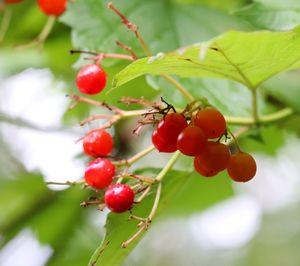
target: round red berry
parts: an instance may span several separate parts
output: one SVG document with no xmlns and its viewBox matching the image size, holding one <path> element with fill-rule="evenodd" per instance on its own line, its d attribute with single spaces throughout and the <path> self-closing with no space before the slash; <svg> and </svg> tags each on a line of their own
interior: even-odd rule
<svg viewBox="0 0 300 266">
<path fill-rule="evenodd" d="M 176 151 L 177 149 L 177 148 L 176 144 L 171 144 L 166 141 L 167 140 L 163 138 L 158 134 L 158 130 L 154 130 L 152 134 L 152 142 L 156 149 L 161 152 L 171 153 Z"/>
<path fill-rule="evenodd" d="M 256 172 L 257 169 L 255 160 L 250 154 L 242 152 L 241 152 L 232 156 L 227 167 L 227 170 L 229 175 L 234 181 L 241 182 L 246 182 L 250 180 L 255 176 Z"/>
<path fill-rule="evenodd" d="M 37 0 L 38 5 L 42 12 L 49 16 L 53 15 L 54 16 L 59 16 L 64 13 L 67 4 L 67 0 Z"/>
<path fill-rule="evenodd" d="M 172 143 L 172 144 L 176 145 L 177 139 L 182 130 L 188 126 L 187 122 L 184 116 L 180 114 L 176 113 L 170 113 L 165 116 L 159 123 L 157 127 L 158 134 L 164 139 L 168 141 L 168 143 Z"/>
<path fill-rule="evenodd" d="M 180 152 L 186 155 L 191 156 L 195 156 L 201 153 L 202 150 L 206 147 L 207 143 L 207 138 L 203 132 L 199 127 L 193 126 L 187 126 L 179 135 L 177 141 L 177 147 Z"/>
<path fill-rule="evenodd" d="M 131 209 L 134 202 L 134 193 L 130 186 L 123 184 L 118 184 L 120 183 L 109 186 L 105 193 L 104 200 L 108 208 L 113 212 L 117 213 L 121 213 Z"/>
<path fill-rule="evenodd" d="M 196 158 L 197 162 L 205 168 L 205 169 L 218 172 L 223 170 L 227 168 L 230 158 L 230 153 L 229 149 L 226 145 L 222 143 L 209 141 L 206 146 Z"/>
<path fill-rule="evenodd" d="M 22 2 L 24 0 L 5 0 L 4 2 L 8 4 L 13 4 Z"/>
<path fill-rule="evenodd" d="M 204 108 L 206 109 L 199 110 L 195 116 L 193 121 L 195 125 L 201 128 L 208 138 L 218 138 L 222 136 L 225 133 L 226 129 L 226 122 L 224 117 L 219 111 L 214 108 Z"/>
<path fill-rule="evenodd" d="M 201 175 L 206 177 L 210 177 L 214 176 L 218 174 L 218 171 L 211 170 L 211 169 L 209 170 L 204 168 L 204 166 L 200 164 L 196 157 L 195 156 L 194 163 L 194 167 L 197 172 Z"/>
<path fill-rule="evenodd" d="M 99 93 L 105 88 L 107 80 L 107 76 L 103 69 L 99 66 L 95 64 L 90 64 L 85 66 L 78 72 L 76 80 L 77 88 L 78 86 L 79 91 L 85 94 L 92 95 Z"/>
<path fill-rule="evenodd" d="M 97 189 L 102 189 L 110 185 L 112 181 L 115 174 L 115 166 L 108 160 L 104 158 L 98 158 L 90 162 L 86 168 L 84 177 L 87 184 Z"/>
<path fill-rule="evenodd" d="M 96 129 L 87 133 L 83 139 L 83 149 L 86 154 L 93 157 L 106 156 L 112 151 L 113 147 L 113 141 L 112 137 L 109 133 L 102 129 Z"/>
</svg>

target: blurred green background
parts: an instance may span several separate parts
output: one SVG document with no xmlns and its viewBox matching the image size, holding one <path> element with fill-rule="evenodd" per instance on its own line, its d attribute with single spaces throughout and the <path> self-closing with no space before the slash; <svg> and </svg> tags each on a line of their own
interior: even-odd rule
<svg viewBox="0 0 300 266">
<path fill-rule="evenodd" d="M 78 93 L 74 82 L 77 69 L 86 63 L 81 56 L 69 55 L 69 50 L 74 48 L 108 52 L 122 52 L 114 43 L 119 40 L 132 47 L 139 56 L 143 55 L 134 37 L 105 6 L 106 1 L 96 0 L 75 0 L 69 3 L 66 13 L 59 18 L 44 46 L 27 49 L 16 49 L 18 45 L 29 42 L 37 36 L 48 18 L 40 11 L 33 0 L 25 0 L 24 3 L 8 6 L 11 17 L 9 28 L 0 48 L 0 265 L 30 266 L 55 265 L 76 266 L 87 265 L 90 257 L 101 242 L 104 235 L 104 227 L 107 211 L 102 213 L 93 208 L 82 208 L 78 205 L 92 193 L 77 186 L 69 189 L 55 186 L 47 187 L 44 181 L 71 181 L 81 178 L 87 158 L 82 157 L 80 143 L 74 142 L 90 129 L 102 125 L 99 120 L 80 128 L 79 120 L 102 111 L 83 103 L 68 111 L 70 101 L 66 94 Z M 192 174 L 179 192 L 172 198 L 168 207 L 123 264 L 129 266 L 148 265 L 181 266 L 185 265 L 219 266 L 295 266 L 300 265 L 300 167 L 299 163 L 300 147 L 300 118 L 297 113 L 300 109 L 300 79 L 299 70 L 278 75 L 262 85 L 259 92 L 259 110 L 264 114 L 288 105 L 295 110 L 295 115 L 272 125 L 248 132 L 241 140 L 242 148 L 254 154 L 258 167 L 257 178 L 246 184 L 232 184 L 224 173 L 211 180 Z M 169 51 L 193 43 L 207 40 L 232 29 L 247 31 L 262 30 L 280 31 L 289 30 L 300 24 L 300 4 L 298 0 L 279 1 L 261 0 L 252 1 L 238 0 L 219 1 L 215 0 L 142 0 L 122 1 L 113 1 L 129 18 L 139 26 L 147 42 L 154 53 Z M 241 85 L 231 81 L 207 79 L 182 79 L 181 81 L 195 97 L 205 97 L 227 115 L 246 116 L 250 114 L 250 93 Z M 142 77 L 111 92 L 92 97 L 125 108 L 130 108 L 116 103 L 122 96 L 141 97 L 156 99 L 162 94 L 169 101 L 180 107 L 185 104 L 184 99 L 167 84 L 156 77 Z M 139 136 L 131 135 L 136 121 L 126 121 L 111 130 L 118 145 L 113 153 L 126 158 L 150 144 L 150 132 L 145 131 Z M 155 152 L 135 165 L 135 169 L 147 167 L 162 167 L 169 157 Z M 115 60 L 107 60 L 103 64 L 110 78 L 128 63 Z M 183 158 L 176 166 L 180 173 L 191 171 L 192 162 Z M 180 175 L 172 171 L 170 178 Z M 3 9 L 0 17 L 3 21 Z"/>
</svg>

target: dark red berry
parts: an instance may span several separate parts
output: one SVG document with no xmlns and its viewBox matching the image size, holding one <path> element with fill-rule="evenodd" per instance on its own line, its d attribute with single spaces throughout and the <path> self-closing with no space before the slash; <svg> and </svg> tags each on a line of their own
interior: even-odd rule
<svg viewBox="0 0 300 266">
<path fill-rule="evenodd" d="M 78 88 L 82 93 L 90 95 L 94 95 L 101 92 L 105 87 L 106 86 L 107 76 L 103 69 L 99 66 L 95 64 L 90 64 L 85 66 L 81 69 L 77 75 L 76 82 Z"/>
<path fill-rule="evenodd" d="M 104 158 L 98 158 L 90 162 L 86 168 L 84 177 L 87 184 L 97 189 L 102 189 L 110 185 L 112 181 L 115 174 L 115 166 L 108 160 Z"/>
<path fill-rule="evenodd" d="M 158 134 L 164 139 L 167 140 L 168 143 L 176 145 L 177 140 L 178 136 L 184 128 L 188 126 L 187 122 L 184 116 L 180 114 L 176 113 L 170 113 L 165 116 L 159 123 L 157 127 Z"/>
<path fill-rule="evenodd" d="M 193 126 L 187 126 L 179 135 L 177 141 L 177 146 L 178 150 L 184 154 L 190 156 L 195 156 L 201 153 L 202 150 L 206 147 L 207 143 L 207 138 L 203 132 L 199 127 Z"/>
<path fill-rule="evenodd" d="M 255 160 L 250 154 L 242 152 L 236 154 L 231 157 L 227 168 L 227 171 L 229 175 L 234 181 L 241 182 L 246 182 L 250 180 L 254 177 L 256 173 L 256 169 L 257 169 Z"/>
<path fill-rule="evenodd" d="M 194 124 L 202 129 L 205 134 L 206 134 L 207 138 L 218 138 L 220 137 L 225 133 L 226 129 L 226 122 L 224 116 L 217 110 L 213 108 L 204 108 L 206 109 L 199 110 L 195 116 L 194 119 Z"/>
<path fill-rule="evenodd" d="M 54 16 L 60 16 L 65 11 L 67 3 L 67 0 L 37 0 L 38 5 L 42 12 L 49 16 L 53 15 Z"/>
<path fill-rule="evenodd" d="M 83 149 L 86 154 L 93 157 L 106 156 L 112 151 L 113 147 L 113 140 L 110 134 L 105 131 L 106 130 L 100 129 L 96 129 L 87 133 L 85 137 L 83 139 Z"/>
<path fill-rule="evenodd" d="M 213 142 L 209 141 L 206 146 L 196 158 L 197 162 L 205 168 L 205 169 L 210 170 L 214 172 L 218 172 L 223 170 L 227 168 L 230 158 L 230 152 L 227 146 L 221 143 L 217 142 Z"/>
<path fill-rule="evenodd" d="M 121 213 L 131 209 L 132 206 L 134 202 L 134 193 L 130 186 L 123 184 L 118 184 L 120 183 L 109 186 L 105 193 L 104 199 L 107 206 L 111 211 L 117 213 Z"/>
<path fill-rule="evenodd" d="M 211 169 L 209 170 L 204 168 L 203 165 L 200 164 L 196 157 L 195 156 L 194 163 L 194 167 L 197 172 L 201 175 L 206 177 L 210 177 L 214 176 L 218 174 L 218 171 L 211 170 Z"/>
<path fill-rule="evenodd" d="M 156 149 L 161 152 L 171 153 L 176 151 L 177 149 L 177 148 L 176 144 L 170 144 L 163 138 L 159 135 L 157 130 L 154 130 L 152 134 L 152 142 Z"/>
</svg>

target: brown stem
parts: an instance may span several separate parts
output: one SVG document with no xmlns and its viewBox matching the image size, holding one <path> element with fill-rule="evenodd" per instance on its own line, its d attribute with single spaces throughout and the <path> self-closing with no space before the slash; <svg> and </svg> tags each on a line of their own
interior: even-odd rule
<svg viewBox="0 0 300 266">
<path fill-rule="evenodd" d="M 138 59 L 138 57 L 134 52 L 131 47 L 128 46 L 118 41 L 116 41 L 116 44 L 121 48 L 130 53 L 133 59 L 136 60 Z"/>
</svg>

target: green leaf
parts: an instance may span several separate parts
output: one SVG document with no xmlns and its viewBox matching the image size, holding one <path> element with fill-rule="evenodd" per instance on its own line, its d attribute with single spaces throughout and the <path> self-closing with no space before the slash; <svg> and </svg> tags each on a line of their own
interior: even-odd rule
<svg viewBox="0 0 300 266">
<path fill-rule="evenodd" d="M 233 194 L 232 184 L 225 171 L 212 178 L 205 178 L 194 172 L 188 179 L 181 189 L 171 201 L 168 207 L 164 212 L 163 216 L 186 216 L 193 213 L 198 212 L 209 207 L 214 204 L 232 196 Z"/>
<path fill-rule="evenodd" d="M 141 237 L 135 241 L 126 248 L 125 249 L 121 247 L 122 243 L 133 236 L 138 230 L 137 221 L 127 221 L 128 213 L 119 214 L 109 213 L 106 224 L 106 235 L 100 247 L 95 252 L 90 261 L 90 265 L 96 266 L 105 265 L 119 265 L 123 260 L 137 244 Z M 157 212 L 157 214 L 161 213 L 168 204 L 171 199 L 176 195 L 177 191 L 181 188 L 182 184 L 186 182 L 190 174 L 188 173 L 176 171 L 170 171 L 165 177 L 163 181 L 160 202 Z M 134 215 L 142 217 L 147 217 L 151 210 L 155 195 L 155 189 L 152 187 L 152 192 L 139 204 L 134 207 L 133 212 Z M 147 174 L 152 173 L 158 173 L 158 171 L 154 169 L 146 169 Z"/>
<path fill-rule="evenodd" d="M 141 59 L 131 64 L 115 76 L 114 85 L 116 87 L 120 86 L 139 76 L 146 74 L 160 75 L 167 74 L 175 74 L 182 77 L 207 77 L 227 79 L 237 81 L 251 88 L 255 88 L 267 79 L 280 72 L 299 67 L 300 51 L 299 47 L 300 43 L 300 30 L 297 28 L 291 32 L 277 33 L 263 31 L 247 33 L 243 32 L 233 31 L 228 32 L 214 39 L 207 43 L 198 44 L 166 54 L 159 54 L 154 57 Z"/>
<path fill-rule="evenodd" d="M 290 30 L 300 23 L 300 4 L 298 0 L 288 0 L 290 1 L 274 0 L 271 1 L 267 0 L 255 0 L 254 3 L 240 10 L 235 13 L 237 16 L 246 20 L 256 27 L 264 29 L 277 30 Z"/>
<path fill-rule="evenodd" d="M 204 209 L 212 204 L 232 195 L 232 191 L 229 179 L 222 177 L 218 177 L 214 180 L 208 180 L 199 176 L 198 174 L 179 171 L 170 171 L 165 177 L 162 182 L 162 191 L 160 200 L 156 215 L 164 217 L 168 215 L 183 215 Z M 137 244 L 141 237 L 137 239 L 126 248 L 122 250 L 121 244 L 135 234 L 139 228 L 137 226 L 138 222 L 134 221 L 127 221 L 129 213 L 119 214 L 109 213 L 106 225 L 106 235 L 101 245 L 96 251 L 90 261 L 90 265 L 100 266 L 103 265 L 119 265 Z M 154 188 L 151 193 L 139 204 L 134 207 L 133 214 L 142 217 L 147 217 L 151 210 L 154 201 L 155 193 Z M 139 173 L 147 172 L 157 173 L 158 171 L 154 169 L 146 169 L 144 170 L 139 170 Z"/>
<path fill-rule="evenodd" d="M 221 11 L 211 9 L 204 6 L 196 5 L 182 5 L 174 3 L 170 1 L 154 0 L 150 1 L 144 0 L 137 0 L 125 1 L 117 0 L 113 2 L 118 9 L 130 20 L 137 25 L 150 48 L 155 53 L 163 51 L 167 51 L 205 39 L 211 38 L 229 29 L 236 28 L 245 28 L 239 19 L 228 15 Z M 133 33 L 129 32 L 127 28 L 120 22 L 120 18 L 112 11 L 105 8 L 108 1 L 96 0 L 87 0 L 83 1 L 75 1 L 69 3 L 67 12 L 59 20 L 72 28 L 72 40 L 74 47 L 96 51 L 113 52 L 113 51 L 124 52 L 114 44 L 116 39 L 130 46 L 137 54 L 142 54 L 142 50 Z M 82 22 L 78 23 L 79 15 Z"/>
</svg>

